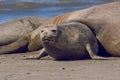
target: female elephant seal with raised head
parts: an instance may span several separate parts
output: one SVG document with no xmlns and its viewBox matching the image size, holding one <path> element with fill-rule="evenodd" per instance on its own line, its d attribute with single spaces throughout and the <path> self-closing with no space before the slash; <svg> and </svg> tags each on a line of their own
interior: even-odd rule
<svg viewBox="0 0 120 80">
<path fill-rule="evenodd" d="M 85 25 L 80 23 L 72 22 L 73 23 L 68 23 L 61 25 L 57 26 L 53 25 L 49 25 L 45 27 L 40 30 L 40 38 L 44 48 L 40 54 L 37 58 L 38 59 L 39 59 L 44 56 L 42 55 L 47 55 L 47 54 L 54 58 L 58 60 L 68 60 L 81 59 L 92 58 L 96 57 L 93 55 L 97 55 L 98 49 L 97 41 L 91 30 Z"/>
</svg>

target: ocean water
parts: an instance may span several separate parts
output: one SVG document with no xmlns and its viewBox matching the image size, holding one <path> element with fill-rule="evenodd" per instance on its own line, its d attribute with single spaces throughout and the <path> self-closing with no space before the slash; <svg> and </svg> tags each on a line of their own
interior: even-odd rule
<svg viewBox="0 0 120 80">
<path fill-rule="evenodd" d="M 54 16 L 68 12 L 74 11 L 77 10 L 82 9 L 95 5 L 106 3 L 118 1 L 120 1 L 120 0 L 0 0 L 0 23 L 2 23 L 15 18 L 18 18 L 26 16 L 42 16 L 49 17 L 49 18 Z"/>
</svg>

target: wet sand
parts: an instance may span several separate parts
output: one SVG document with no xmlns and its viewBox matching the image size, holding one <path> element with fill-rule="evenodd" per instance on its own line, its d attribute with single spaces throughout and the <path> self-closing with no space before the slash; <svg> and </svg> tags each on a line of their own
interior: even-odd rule
<svg viewBox="0 0 120 80">
<path fill-rule="evenodd" d="M 86 60 L 68 61 L 57 61 L 50 59 L 52 58 L 47 57 L 41 60 L 24 60 L 24 58 L 29 56 L 32 55 L 33 55 L 33 53 L 27 53 L 25 54 L 14 54 L 0 55 L 0 80 L 120 80 L 120 60 Z M 35 56 L 37 54 L 35 53 L 34 53 Z"/>
</svg>

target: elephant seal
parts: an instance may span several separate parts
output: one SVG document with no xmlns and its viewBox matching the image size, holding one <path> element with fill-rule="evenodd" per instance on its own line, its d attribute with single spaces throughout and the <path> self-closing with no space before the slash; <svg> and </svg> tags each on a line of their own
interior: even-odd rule
<svg viewBox="0 0 120 80">
<path fill-rule="evenodd" d="M 71 23 L 67 23 L 57 26 L 53 25 L 49 25 L 45 27 L 40 30 L 40 38 L 44 48 L 40 54 L 36 58 L 36 59 L 40 59 L 44 55 L 48 55 L 52 57 L 57 60 L 72 60 L 85 59 L 92 58 L 92 59 L 96 56 L 98 52 L 98 48 L 97 41 L 94 35 L 90 29 L 85 25 L 81 23 L 73 22 Z"/>
<path fill-rule="evenodd" d="M 15 41 L 24 35 L 25 35 L 31 32 L 40 26 L 44 21 L 49 20 L 47 18 L 38 16 L 39 17 L 35 16 L 27 16 L 29 17 L 25 17 L 11 20 L 7 22 L 0 24 L 0 46 L 6 45 Z"/>
<path fill-rule="evenodd" d="M 27 17 L 19 18 L 11 20 L 7 22 L 0 24 L 0 44 L 2 51 L 3 52 L 8 50 L 7 54 L 8 52 L 9 54 L 10 49 L 12 49 L 14 50 L 10 52 L 17 52 L 15 51 L 19 52 L 23 52 L 27 50 L 28 51 L 27 47 L 28 49 L 27 42 L 25 45 L 24 42 L 26 40 L 26 35 L 28 39 L 28 36 L 27 35 L 37 28 L 44 22 L 47 20 L 48 20 L 48 18 L 39 16 L 29 16 Z M 19 45 L 18 47 L 18 44 L 14 45 L 15 44 L 11 45 L 13 43 L 19 43 Z M 21 47 L 21 43 L 22 45 L 23 43 L 23 47 Z M 20 47 L 20 48 L 16 50 L 16 48 L 17 48 L 19 47 Z M 30 40 L 27 39 L 29 42 Z M 4 48 L 6 49 L 3 49 Z"/>
<path fill-rule="evenodd" d="M 68 13 L 57 16 L 50 19 L 45 22 L 38 28 L 29 34 L 29 39 L 28 36 L 24 37 L 24 38 L 17 41 L 11 44 L 6 46 L 0 47 L 0 54 L 9 53 L 18 49 L 22 47 L 26 44 L 28 44 L 29 47 L 30 48 L 33 50 L 35 50 L 40 47 L 41 44 L 42 46 L 39 36 L 40 38 L 40 31 L 42 27 L 46 27 L 46 25 L 48 25 L 52 24 L 57 26 L 68 22 L 78 22 L 86 25 L 91 29 L 95 36 L 102 46 L 106 51 L 108 53 L 112 56 L 119 57 L 120 55 L 120 51 L 119 53 L 120 47 L 120 28 L 120 2 L 118 2 L 120 1 L 106 4 L 97 5 L 86 9 L 75 11 Z M 16 46 L 17 46 L 17 48 L 13 47 Z M 29 44 L 30 44 L 32 45 L 29 46 Z"/>
</svg>

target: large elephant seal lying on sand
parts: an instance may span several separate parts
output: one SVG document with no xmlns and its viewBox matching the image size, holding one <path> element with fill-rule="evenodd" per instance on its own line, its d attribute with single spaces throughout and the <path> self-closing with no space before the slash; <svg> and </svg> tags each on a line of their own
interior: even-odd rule
<svg viewBox="0 0 120 80">
<path fill-rule="evenodd" d="M 97 39 L 100 43 L 105 49 L 107 52 L 113 56 L 120 56 L 120 38 L 120 20 L 120 2 L 114 2 L 112 3 L 99 5 L 95 6 L 85 9 L 72 12 L 57 16 L 51 19 L 50 19 L 40 26 L 41 27 L 35 30 L 30 34 L 29 33 L 29 37 L 27 36 L 9 45 L 1 47 L 0 50 L 0 54 L 9 53 L 16 50 L 20 48 L 26 44 L 32 44 L 28 47 L 31 48 L 32 50 L 36 50 L 36 48 L 40 47 L 41 43 L 39 38 L 40 36 L 40 32 L 41 28 L 46 26 L 47 25 L 51 24 L 54 25 L 58 25 L 63 24 L 67 22 L 78 22 L 86 25 L 92 30 L 95 35 Z"/>
<path fill-rule="evenodd" d="M 40 54 L 35 58 L 38 59 L 39 59 L 44 56 L 49 55 L 57 60 L 71 60 L 82 59 L 95 58 L 96 55 L 97 57 L 98 49 L 97 41 L 91 30 L 85 25 L 80 23 L 72 22 L 73 23 L 68 23 L 61 25 L 57 26 L 53 25 L 49 25 L 45 27 L 40 30 L 40 38 L 44 48 L 42 50 Z"/>
<path fill-rule="evenodd" d="M 7 22 L 0 24 L 0 46 L 2 47 L 4 44 L 5 46 L 11 44 L 9 43 L 13 43 L 23 36 L 25 36 L 30 33 L 37 28 L 44 22 L 49 19 L 44 17 L 38 16 L 27 16 L 29 17 L 25 17 L 11 20 Z M 17 52 L 23 52 L 27 50 L 26 47 L 28 46 L 25 44 L 26 45 L 20 48 L 19 49 L 18 51 L 17 49 Z M 17 46 L 13 47 L 15 48 L 19 48 Z M 16 50 L 14 51 L 15 53 L 16 51 Z M 18 46 L 20 47 L 20 45 Z"/>
<path fill-rule="evenodd" d="M 0 24 L 0 46 L 8 44 L 13 42 L 20 38 L 22 36 L 27 34 L 31 32 L 40 26 L 44 21 L 48 20 L 48 19 L 43 17 L 37 16 L 32 16 L 28 17 L 25 17 L 12 20 L 4 23 Z"/>
</svg>

